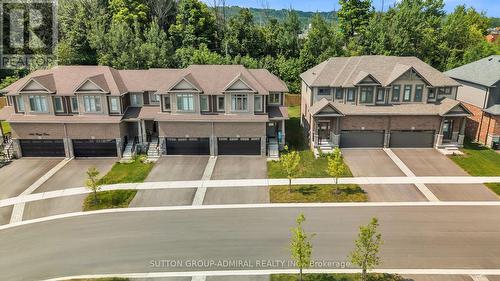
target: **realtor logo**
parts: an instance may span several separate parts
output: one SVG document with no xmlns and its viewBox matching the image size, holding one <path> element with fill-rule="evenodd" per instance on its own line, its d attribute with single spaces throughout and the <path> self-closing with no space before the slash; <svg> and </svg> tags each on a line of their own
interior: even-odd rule
<svg viewBox="0 0 500 281">
<path fill-rule="evenodd" d="M 55 53 L 58 39 L 56 14 L 57 4 L 57 0 L 0 0 L 0 33 L 1 37 L 0 48 L 0 68 L 9 69 L 15 69 L 35 67 L 37 68 L 45 66 L 52 65 L 55 60 Z"/>
</svg>

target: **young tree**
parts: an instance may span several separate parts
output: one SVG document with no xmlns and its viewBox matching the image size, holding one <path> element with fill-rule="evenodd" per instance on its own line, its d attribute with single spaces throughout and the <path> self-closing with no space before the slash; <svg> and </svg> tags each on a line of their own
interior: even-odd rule
<svg viewBox="0 0 500 281">
<path fill-rule="evenodd" d="M 345 172 L 346 171 L 346 167 L 343 161 L 340 149 L 338 147 L 336 148 L 335 148 L 332 154 L 327 157 L 328 160 L 326 172 L 327 172 L 329 176 L 335 178 L 335 183 L 337 189 L 338 187 L 338 178 L 342 176 Z"/>
<path fill-rule="evenodd" d="M 381 236 L 377 229 L 379 225 L 377 218 L 374 217 L 368 225 L 361 225 L 357 240 L 355 242 L 355 250 L 351 254 L 350 259 L 352 263 L 361 267 L 362 269 L 362 281 L 367 281 L 367 270 L 372 269 L 380 263 L 380 258 L 378 255 L 380 247 L 382 243 Z"/>
<path fill-rule="evenodd" d="M 97 205 L 98 203 L 98 197 L 97 192 L 101 189 L 99 184 L 98 179 L 100 173 L 95 167 L 91 167 L 87 170 L 86 175 L 87 173 L 86 187 L 91 190 L 94 194 L 94 204 Z"/>
<path fill-rule="evenodd" d="M 291 255 L 292 258 L 295 262 L 299 270 L 300 281 L 302 281 L 303 276 L 303 269 L 309 267 L 311 262 L 312 248 L 311 238 L 315 235 L 313 234 L 307 234 L 303 228 L 302 224 L 305 220 L 305 216 L 301 213 L 296 220 L 297 226 L 291 230 L 292 234 L 290 245 Z"/>
<path fill-rule="evenodd" d="M 298 170 L 298 166 L 300 162 L 300 156 L 297 151 L 288 151 L 288 147 L 286 146 L 285 145 L 285 150 L 286 152 L 282 154 L 280 158 L 280 162 L 281 166 L 285 172 L 289 181 L 289 190 L 291 193 L 291 179 L 294 177 Z"/>
</svg>

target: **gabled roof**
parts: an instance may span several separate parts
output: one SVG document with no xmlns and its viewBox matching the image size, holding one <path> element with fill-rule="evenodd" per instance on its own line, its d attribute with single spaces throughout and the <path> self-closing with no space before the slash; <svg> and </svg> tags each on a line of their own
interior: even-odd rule
<svg viewBox="0 0 500 281">
<path fill-rule="evenodd" d="M 484 86 L 489 87 L 493 86 L 500 81 L 500 55 L 493 55 L 465 65 L 455 68 L 445 72 L 445 74 L 453 78 L 464 81 L 470 82 Z"/>
<path fill-rule="evenodd" d="M 494 115 L 499 116 L 500 114 L 500 104 L 497 104 L 485 109 L 483 109 L 483 111 L 492 115 Z"/>
<path fill-rule="evenodd" d="M 412 68 L 427 82 L 432 86 L 459 86 L 460 84 L 445 75 L 419 59 L 415 57 L 408 57 L 386 56 L 376 55 L 372 56 L 337 57 L 331 58 L 308 70 L 300 75 L 304 82 L 310 86 L 319 87 L 354 87 L 365 74 L 369 74 L 384 86 L 388 86 L 392 82 Z"/>
<path fill-rule="evenodd" d="M 174 83 L 168 90 L 169 92 L 172 91 L 190 91 L 192 92 L 194 90 L 199 93 L 203 92 L 202 91 L 201 88 L 191 73 L 189 73 L 183 76 Z M 190 88 L 188 89 L 175 89 L 176 87 L 182 83 L 183 82 L 184 82 L 190 85 Z"/>
<path fill-rule="evenodd" d="M 104 76 L 103 74 L 101 74 L 94 76 L 90 77 L 85 80 L 79 85 L 75 88 L 74 92 L 78 92 L 81 91 L 81 88 L 88 83 L 90 83 L 94 85 L 98 90 L 99 91 L 107 93 L 109 93 L 109 89 Z"/>
<path fill-rule="evenodd" d="M 353 79 L 352 84 L 356 85 L 362 83 L 362 81 L 366 79 L 367 78 L 371 79 L 374 83 L 379 84 L 381 84 L 373 75 L 364 71 L 360 71 L 357 76 Z"/>
<path fill-rule="evenodd" d="M 327 116 L 331 117 L 336 116 L 344 116 L 344 114 L 338 110 L 334 104 L 330 101 L 324 98 L 321 99 L 321 100 L 317 102 L 312 106 L 309 109 L 310 114 L 314 116 Z"/>
<path fill-rule="evenodd" d="M 224 92 L 234 91 L 245 90 L 249 90 L 252 92 L 256 92 L 255 89 L 254 89 L 249 85 L 250 83 L 246 81 L 245 77 L 240 73 L 225 87 Z M 241 82 L 245 85 L 245 89 L 230 89 L 237 83 L 239 82 Z"/>
</svg>

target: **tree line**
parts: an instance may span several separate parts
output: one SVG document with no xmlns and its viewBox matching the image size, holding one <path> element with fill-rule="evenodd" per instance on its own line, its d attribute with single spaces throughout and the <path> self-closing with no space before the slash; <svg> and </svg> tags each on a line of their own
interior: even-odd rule
<svg viewBox="0 0 500 281">
<path fill-rule="evenodd" d="M 250 68 L 266 68 L 283 79 L 288 85 L 291 92 L 300 92 L 300 73 L 332 56 L 381 55 L 416 56 L 440 70 L 445 70 L 500 52 L 500 42 L 488 43 L 483 39 L 491 22 L 485 15 L 469 7 L 459 6 L 450 14 L 444 13 L 444 0 L 402 0 L 384 12 L 375 12 L 371 0 L 340 0 L 340 10 L 336 13 L 337 20 L 328 20 L 319 14 L 313 16 L 309 27 L 304 31 L 296 11 L 288 10 L 282 21 L 270 16 L 263 22 L 257 22 L 249 9 L 242 9 L 235 15 L 228 17 L 223 4 L 225 0 L 215 0 L 212 8 L 198 0 L 60 0 L 59 5 L 59 42 L 57 50 L 58 64 L 100 64 L 122 69 L 172 68 L 185 67 L 191 64 L 242 64 Z"/>
</svg>

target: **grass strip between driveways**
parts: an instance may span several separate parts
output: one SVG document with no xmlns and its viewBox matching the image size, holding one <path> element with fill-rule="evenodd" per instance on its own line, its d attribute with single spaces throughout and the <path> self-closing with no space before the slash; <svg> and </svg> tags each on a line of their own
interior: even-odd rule
<svg viewBox="0 0 500 281">
<path fill-rule="evenodd" d="M 272 203 L 289 203 L 312 202 L 362 202 L 367 201 L 367 194 L 357 185 L 339 185 L 338 191 L 334 193 L 335 185 L 296 185 L 292 187 L 292 192 L 289 191 L 289 186 L 284 186 L 274 186 L 270 187 L 270 199 Z M 300 106 L 292 106 L 288 108 L 290 119 L 286 121 L 287 142 L 291 150 L 299 151 L 300 159 L 299 168 L 295 178 L 315 178 L 330 177 L 326 172 L 328 161 L 324 155 L 316 159 L 312 151 L 306 146 L 303 130 L 300 125 Z M 278 161 L 269 161 L 267 164 L 268 178 L 286 178 L 287 176 Z M 346 164 L 347 169 L 342 177 L 352 177 L 352 174 Z"/>
<path fill-rule="evenodd" d="M 304 274 L 303 277 L 304 277 L 303 281 L 357 281 L 361 279 L 360 274 Z M 368 281 L 401 281 L 405 280 L 401 276 L 397 275 L 389 274 L 368 274 Z M 272 274 L 270 280 L 273 281 L 294 281 L 298 280 L 298 275 L 292 274 Z"/>
<path fill-rule="evenodd" d="M 9 123 L 5 121 L 0 121 L 3 133 L 6 134 L 11 132 L 11 128 Z"/>
<path fill-rule="evenodd" d="M 89 211 L 105 209 L 118 208 L 127 208 L 135 196 L 138 190 L 113 190 L 111 191 L 102 191 L 97 193 L 97 202 L 99 203 L 95 204 L 94 199 L 94 194 L 92 193 L 88 195 L 85 199 L 83 207 L 83 211 Z"/>
<path fill-rule="evenodd" d="M 493 150 L 475 143 L 466 142 L 462 150 L 466 155 L 461 155 L 449 156 L 453 161 L 472 176 L 500 176 L 500 154 Z M 487 183 L 486 185 L 497 194 L 500 195 L 500 183 Z"/>
<path fill-rule="evenodd" d="M 110 171 L 101 179 L 99 183 L 104 185 L 105 184 L 130 183 L 144 182 L 144 181 L 152 169 L 155 163 L 147 162 L 144 156 L 138 156 L 130 163 L 115 163 Z"/>
</svg>

